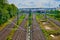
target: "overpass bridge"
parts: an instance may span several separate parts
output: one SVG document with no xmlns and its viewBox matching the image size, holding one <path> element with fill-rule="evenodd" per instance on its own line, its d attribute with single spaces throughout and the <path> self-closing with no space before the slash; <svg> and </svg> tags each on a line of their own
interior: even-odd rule
<svg viewBox="0 0 60 40">
<path fill-rule="evenodd" d="M 56 8 L 20 8 L 19 10 L 26 12 L 29 12 L 31 9 L 31 12 L 38 12 L 36 11 L 41 12 L 45 12 L 51 10 L 56 10 Z"/>
</svg>

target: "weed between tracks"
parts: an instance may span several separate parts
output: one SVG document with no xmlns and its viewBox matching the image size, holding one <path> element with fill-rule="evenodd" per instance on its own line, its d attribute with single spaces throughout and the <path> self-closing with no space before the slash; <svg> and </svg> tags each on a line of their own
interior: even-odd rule
<svg viewBox="0 0 60 40">
<path fill-rule="evenodd" d="M 39 24 L 40 24 L 40 27 L 41 27 L 42 31 L 44 33 L 44 36 L 45 36 L 46 40 L 59 40 L 60 38 L 59 39 L 56 39 L 57 37 L 60 37 L 60 36 L 57 35 L 60 35 L 60 28 L 58 28 L 57 30 L 47 30 L 43 27 L 42 22 L 40 21 L 42 19 L 42 16 L 41 15 L 37 15 L 36 18 Z M 54 26 L 56 29 L 57 27 Z M 39 17 L 39 16 L 41 16 Z M 46 21 L 46 20 L 45 20 Z M 51 25 L 52 25 L 52 24 Z M 53 26 L 52 26 L 53 27 Z"/>
</svg>

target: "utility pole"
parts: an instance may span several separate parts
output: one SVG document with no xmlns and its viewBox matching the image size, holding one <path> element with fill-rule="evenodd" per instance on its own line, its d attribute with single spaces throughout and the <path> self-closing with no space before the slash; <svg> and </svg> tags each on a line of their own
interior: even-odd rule
<svg viewBox="0 0 60 40">
<path fill-rule="evenodd" d="M 29 9 L 29 27 L 31 24 L 31 9 Z"/>
<path fill-rule="evenodd" d="M 18 26 L 19 15 L 18 11 L 17 14 L 17 24 Z"/>
</svg>

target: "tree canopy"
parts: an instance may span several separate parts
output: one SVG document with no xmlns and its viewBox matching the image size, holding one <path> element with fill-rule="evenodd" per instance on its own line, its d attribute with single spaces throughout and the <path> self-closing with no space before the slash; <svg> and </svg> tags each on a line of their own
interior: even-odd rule
<svg viewBox="0 0 60 40">
<path fill-rule="evenodd" d="M 7 0 L 0 0 L 0 25 L 5 22 L 9 19 L 16 15 L 16 14 L 18 10 L 18 8 L 13 4 L 9 4 Z"/>
</svg>

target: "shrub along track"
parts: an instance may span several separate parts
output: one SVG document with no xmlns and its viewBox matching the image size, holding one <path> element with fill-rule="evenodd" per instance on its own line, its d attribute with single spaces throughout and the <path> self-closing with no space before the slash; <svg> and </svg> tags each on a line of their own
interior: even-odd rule
<svg viewBox="0 0 60 40">
<path fill-rule="evenodd" d="M 13 29 L 15 25 L 13 24 L 16 23 L 17 19 L 17 16 L 11 23 L 7 25 L 4 29 L 0 31 L 0 40 L 6 40 L 6 38 L 11 31 L 12 27 Z"/>
<path fill-rule="evenodd" d="M 27 31 L 26 33 L 27 29 L 24 28 L 26 27 L 24 27 L 28 19 L 28 13 L 27 15 L 23 21 L 21 25 L 18 26 L 20 26 L 16 31 L 12 39 L 13 40 L 26 40 L 26 35 Z"/>
<path fill-rule="evenodd" d="M 32 30 L 32 40 L 45 40 L 45 38 L 42 32 L 42 31 L 39 26 L 37 22 L 36 21 L 36 17 L 34 13 L 33 16 L 32 27 L 31 32 Z"/>
</svg>

